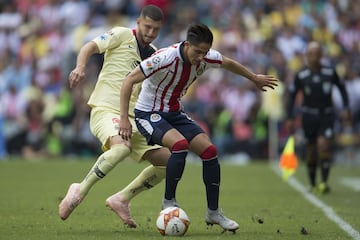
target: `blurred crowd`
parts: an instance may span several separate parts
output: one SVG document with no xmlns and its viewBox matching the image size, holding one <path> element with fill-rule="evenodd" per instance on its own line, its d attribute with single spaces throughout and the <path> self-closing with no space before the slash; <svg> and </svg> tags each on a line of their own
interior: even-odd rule
<svg viewBox="0 0 360 240">
<path fill-rule="evenodd" d="M 359 144 L 360 116 L 360 0 L 286 0 L 282 1 L 268 0 L 85 0 L 0 0 L 0 159 L 14 155 L 35 159 L 62 156 L 84 156 L 96 154 L 100 151 L 100 144 L 90 133 L 88 123 L 90 110 L 86 103 L 95 83 L 102 64 L 102 55 L 93 56 L 87 68 L 86 81 L 75 89 L 69 89 L 67 79 L 69 73 L 75 65 L 77 53 L 83 44 L 116 25 L 135 27 L 140 8 L 147 4 L 155 4 L 163 9 L 166 19 L 163 29 L 154 44 L 159 48 L 184 40 L 187 27 L 191 22 L 200 21 L 208 25 L 214 33 L 214 48 L 219 50 L 225 55 L 237 60 L 255 72 L 276 75 L 281 81 L 280 86 L 273 93 L 261 93 L 250 81 L 221 70 L 211 70 L 197 81 L 185 98 L 185 107 L 210 135 L 222 155 L 240 152 L 245 152 L 254 158 L 268 158 L 269 146 L 269 126 L 275 126 L 279 144 L 288 134 L 284 124 L 284 108 L 288 86 L 292 83 L 294 73 L 304 66 L 303 50 L 310 40 L 317 40 L 324 46 L 326 63 L 335 66 L 341 78 L 345 80 L 350 99 L 353 124 L 344 126 L 339 120 L 337 127 L 337 148 L 342 149 L 355 147 Z M 339 92 L 334 91 L 334 105 L 341 110 L 342 104 Z"/>
</svg>

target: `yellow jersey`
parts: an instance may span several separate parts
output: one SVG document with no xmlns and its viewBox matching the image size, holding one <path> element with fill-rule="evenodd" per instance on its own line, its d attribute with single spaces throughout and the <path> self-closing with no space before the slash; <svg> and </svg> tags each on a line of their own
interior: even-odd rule
<svg viewBox="0 0 360 240">
<path fill-rule="evenodd" d="M 106 108 L 120 112 L 120 92 L 123 80 L 140 62 L 142 60 L 150 56 L 157 49 L 152 45 L 143 47 L 138 44 L 136 37 L 136 31 L 137 30 L 123 27 L 114 27 L 109 31 L 91 40 L 96 43 L 99 49 L 100 53 L 104 53 L 104 59 L 103 66 L 99 74 L 97 82 L 88 102 L 89 107 L 99 107 Z M 130 100 L 129 113 L 130 116 L 134 116 L 133 110 L 140 90 L 141 84 L 137 84 L 133 89 L 133 93 Z"/>
</svg>

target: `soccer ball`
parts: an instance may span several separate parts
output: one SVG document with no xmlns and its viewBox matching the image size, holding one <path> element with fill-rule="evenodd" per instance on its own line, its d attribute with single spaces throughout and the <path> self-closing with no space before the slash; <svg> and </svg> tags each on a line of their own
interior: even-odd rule
<svg viewBox="0 0 360 240">
<path fill-rule="evenodd" d="M 190 220 L 188 216 L 184 210 L 179 207 L 168 207 L 160 212 L 156 222 L 156 225 L 159 232 L 164 236 L 182 236 L 187 232 L 190 222 Z"/>
</svg>

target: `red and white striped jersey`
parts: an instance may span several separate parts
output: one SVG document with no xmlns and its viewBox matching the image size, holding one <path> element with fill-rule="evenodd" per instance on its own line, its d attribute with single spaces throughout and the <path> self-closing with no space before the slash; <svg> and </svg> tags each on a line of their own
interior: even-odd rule
<svg viewBox="0 0 360 240">
<path fill-rule="evenodd" d="M 150 57 L 140 63 L 140 67 L 146 77 L 146 78 L 142 84 L 142 88 L 136 104 L 135 108 L 142 111 L 153 111 L 172 112 L 181 110 L 182 108 L 180 98 L 185 95 L 187 90 L 192 83 L 209 68 L 217 68 L 221 67 L 222 61 L 222 57 L 221 53 L 213 49 L 210 49 L 207 54 L 198 65 L 194 65 L 184 62 L 184 60 L 180 50 L 182 47 L 183 42 L 159 50 Z"/>
</svg>

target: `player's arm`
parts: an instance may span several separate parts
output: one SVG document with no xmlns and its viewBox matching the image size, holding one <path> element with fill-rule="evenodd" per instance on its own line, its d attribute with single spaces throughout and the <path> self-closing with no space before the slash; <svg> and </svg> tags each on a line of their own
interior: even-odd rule
<svg viewBox="0 0 360 240">
<path fill-rule="evenodd" d="M 135 84 L 141 82 L 145 80 L 145 76 L 139 66 L 138 65 L 123 81 L 122 86 L 120 92 L 120 114 L 119 135 L 125 140 L 129 140 L 131 137 L 132 131 L 132 127 L 128 115 L 130 98 L 132 93 L 132 90 Z"/>
<path fill-rule="evenodd" d="M 99 53 L 99 49 L 96 43 L 92 41 L 91 41 L 87 43 L 81 48 L 77 57 L 76 67 L 70 72 L 69 77 L 69 83 L 71 88 L 77 86 L 80 82 L 84 80 L 85 76 L 85 71 L 86 65 L 90 57 L 94 54 Z"/>
<path fill-rule="evenodd" d="M 298 77 L 298 75 L 296 75 L 294 79 L 294 82 L 288 88 L 288 93 L 286 109 L 286 115 L 287 117 L 286 122 L 286 126 L 289 132 L 292 133 L 294 132 L 294 108 L 296 96 L 300 89 L 300 81 Z"/>
<path fill-rule="evenodd" d="M 337 86 L 342 97 L 343 105 L 343 111 L 341 112 L 341 116 L 344 122 L 345 121 L 350 121 L 351 117 L 351 114 L 349 106 L 349 98 L 345 85 L 344 81 L 341 80 L 335 70 L 334 75 L 334 82 L 336 86 Z"/>
<path fill-rule="evenodd" d="M 278 79 L 271 75 L 268 75 L 256 74 L 247 69 L 247 68 L 238 62 L 230 58 L 223 56 L 222 67 L 225 69 L 242 76 L 252 81 L 257 87 L 259 89 L 262 91 L 267 91 L 266 87 L 273 89 L 277 84 Z"/>
</svg>

